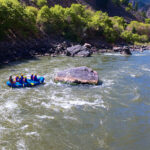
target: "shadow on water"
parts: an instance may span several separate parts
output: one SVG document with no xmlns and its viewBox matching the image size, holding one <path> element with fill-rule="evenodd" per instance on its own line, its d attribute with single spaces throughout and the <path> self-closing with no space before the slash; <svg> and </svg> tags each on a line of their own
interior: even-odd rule
<svg viewBox="0 0 150 150">
<path fill-rule="evenodd" d="M 33 61 L 31 60 L 36 61 L 40 59 L 37 57 L 31 57 L 33 58 L 21 59 L 19 60 L 6 63 L 0 63 L 0 69 L 6 68 L 11 66 L 15 66 L 20 64 L 27 63 L 30 61 Z M 12 71 L 13 71 L 13 70 L 12 69 Z"/>
</svg>

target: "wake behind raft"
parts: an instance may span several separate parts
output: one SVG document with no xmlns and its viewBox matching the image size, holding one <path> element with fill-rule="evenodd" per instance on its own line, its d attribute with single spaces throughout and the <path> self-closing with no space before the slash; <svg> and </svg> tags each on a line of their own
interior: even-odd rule
<svg viewBox="0 0 150 150">
<path fill-rule="evenodd" d="M 27 79 L 27 83 L 23 82 L 22 85 L 20 82 L 16 82 L 12 83 L 9 81 L 6 82 L 6 83 L 9 87 L 16 88 L 30 87 L 36 86 L 44 83 L 44 77 L 38 77 L 38 80 L 36 81 L 29 79 Z"/>
</svg>

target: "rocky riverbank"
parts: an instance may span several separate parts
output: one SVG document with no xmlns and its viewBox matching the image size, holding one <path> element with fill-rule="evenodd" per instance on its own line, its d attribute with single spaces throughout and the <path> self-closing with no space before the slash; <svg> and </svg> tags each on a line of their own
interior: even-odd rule
<svg viewBox="0 0 150 150">
<path fill-rule="evenodd" d="M 44 37 L 45 38 L 25 40 L 8 41 L 0 42 L 0 63 L 9 63 L 9 62 L 18 60 L 31 58 L 37 56 L 41 56 L 48 55 L 52 56 L 63 55 L 74 57 L 75 56 L 88 57 L 92 55 L 94 53 L 99 53 L 118 52 L 124 54 L 128 54 L 130 55 L 132 51 L 141 51 L 145 50 L 150 49 L 150 47 L 142 46 L 132 46 L 121 44 L 113 45 L 99 41 L 89 41 L 86 43 L 80 44 L 73 42 L 67 41 L 60 37 L 59 38 Z"/>
</svg>

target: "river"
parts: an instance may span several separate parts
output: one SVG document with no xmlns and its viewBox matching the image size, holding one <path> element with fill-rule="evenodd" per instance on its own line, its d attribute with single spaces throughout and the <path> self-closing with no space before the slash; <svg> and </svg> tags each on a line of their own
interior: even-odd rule
<svg viewBox="0 0 150 150">
<path fill-rule="evenodd" d="M 12 63 L 5 66 L 0 66 L 0 149 L 5 150 L 87 150 L 150 150 L 150 51 L 145 51 L 142 53 L 135 53 L 131 56 L 126 57 L 119 54 L 102 54 L 87 58 L 74 58 L 62 56 L 58 57 L 49 57 L 47 56 L 36 59 Z M 77 67 L 80 66 L 87 66 L 97 71 L 100 79 L 104 84 L 97 86 L 91 86 L 85 85 L 73 86 L 54 82 L 53 79 L 57 72 L 72 67 Z M 16 75 L 22 73 L 29 75 L 32 73 L 37 73 L 37 74 L 45 77 L 45 84 L 34 88 L 14 89 L 7 87 L 6 82 L 9 75 Z"/>
</svg>

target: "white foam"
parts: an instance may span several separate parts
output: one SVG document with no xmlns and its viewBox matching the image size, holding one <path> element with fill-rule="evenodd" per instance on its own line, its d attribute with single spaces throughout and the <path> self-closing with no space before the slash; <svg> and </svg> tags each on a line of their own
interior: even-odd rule
<svg viewBox="0 0 150 150">
<path fill-rule="evenodd" d="M 27 68 L 23 69 L 27 72 L 29 72 L 29 68 Z"/>
<path fill-rule="evenodd" d="M 135 78 L 137 76 L 134 74 L 130 74 L 131 77 Z"/>
<path fill-rule="evenodd" d="M 109 87 L 114 84 L 114 80 L 108 79 L 102 79 L 103 83 L 102 86 L 105 87 Z"/>
<path fill-rule="evenodd" d="M 2 150 L 6 150 L 6 148 L 4 147 L 2 147 Z"/>
<path fill-rule="evenodd" d="M 103 123 L 102 119 L 101 121 L 100 119 L 100 125 L 104 124 Z"/>
<path fill-rule="evenodd" d="M 0 105 L 0 109 L 1 113 L 5 115 L 6 110 L 8 112 L 12 112 L 15 108 L 16 110 L 17 104 L 12 101 L 6 101 L 4 104 Z"/>
<path fill-rule="evenodd" d="M 27 132 L 26 135 L 29 136 L 33 136 L 31 135 L 38 136 L 40 135 L 36 132 Z"/>
<path fill-rule="evenodd" d="M 122 54 L 118 53 L 104 53 L 105 56 L 124 56 Z"/>
<path fill-rule="evenodd" d="M 29 126 L 30 125 L 25 125 L 23 126 L 19 129 L 23 130 L 28 128 Z"/>
<path fill-rule="evenodd" d="M 142 67 L 143 72 L 144 71 L 146 71 L 150 72 L 150 68 Z"/>
<path fill-rule="evenodd" d="M 24 140 L 22 139 L 18 140 L 20 141 L 17 141 L 16 147 L 17 145 L 17 150 L 27 150 L 27 148 Z"/>
<path fill-rule="evenodd" d="M 11 111 L 15 109 L 17 106 L 17 104 L 11 101 L 9 101 L 5 103 L 4 107 Z"/>
<path fill-rule="evenodd" d="M 49 109 L 50 108 L 55 109 L 57 111 L 61 109 L 59 108 L 62 108 L 66 110 L 72 109 L 72 107 L 88 106 L 95 108 L 97 107 L 106 108 L 107 108 L 104 103 L 103 100 L 99 99 L 94 100 L 96 101 L 90 102 L 86 101 L 78 99 L 79 100 L 75 100 L 75 101 L 68 98 L 67 99 L 69 100 L 65 100 L 65 98 L 54 98 L 53 96 L 53 100 L 50 101 L 52 102 L 45 103 L 47 102 L 42 102 L 41 105 Z"/>
<path fill-rule="evenodd" d="M 53 116 L 41 115 L 43 116 L 37 115 L 36 116 L 37 118 L 44 119 L 54 119 L 54 117 Z"/>
<path fill-rule="evenodd" d="M 69 116 L 64 116 L 64 119 L 66 119 L 69 120 L 67 119 L 72 120 L 77 120 L 77 118 Z"/>
</svg>

